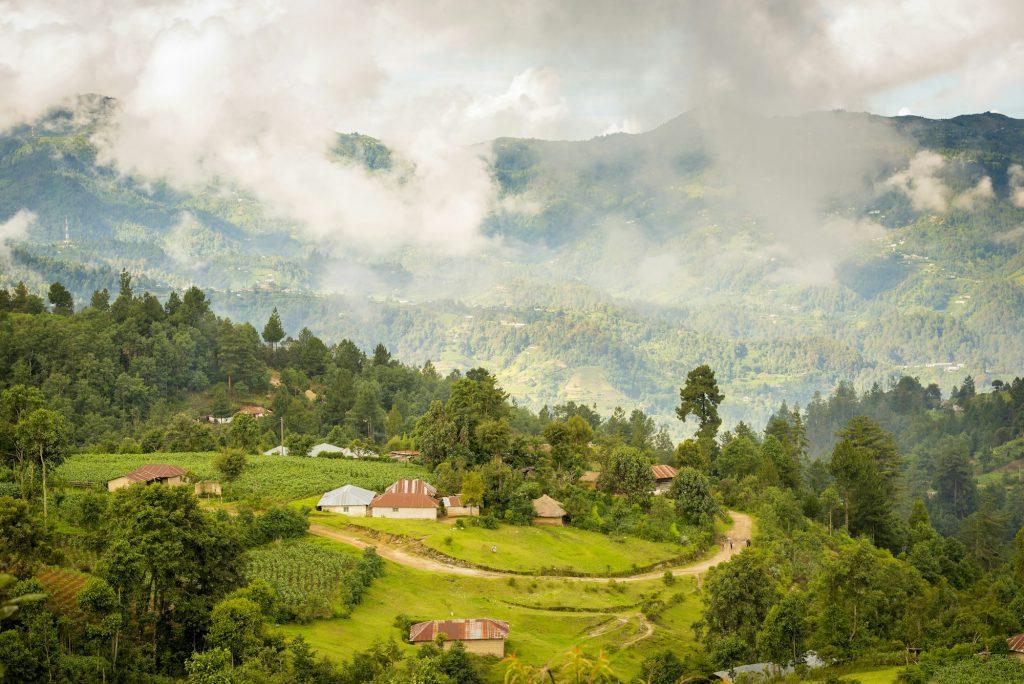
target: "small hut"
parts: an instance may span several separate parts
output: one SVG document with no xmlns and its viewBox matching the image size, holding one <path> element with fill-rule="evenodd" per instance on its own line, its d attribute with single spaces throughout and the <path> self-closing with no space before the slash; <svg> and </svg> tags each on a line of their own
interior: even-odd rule
<svg viewBox="0 0 1024 684">
<path fill-rule="evenodd" d="M 564 524 L 564 519 L 567 513 L 559 502 L 546 494 L 532 501 L 535 516 L 533 522 L 538 525 L 560 526 Z"/>
<path fill-rule="evenodd" d="M 581 486 L 591 490 L 596 489 L 597 483 L 601 472 L 589 470 L 583 473 L 579 478 L 579 482 Z"/>
<path fill-rule="evenodd" d="M 456 517 L 479 516 L 480 511 L 478 506 L 465 505 L 462 501 L 460 495 L 452 495 L 441 499 L 446 512 L 446 517 Z"/>
<path fill-rule="evenodd" d="M 672 481 L 679 471 L 675 468 L 667 465 L 658 464 L 651 466 L 652 475 L 654 479 L 655 483 L 653 494 L 658 495 L 668 492 Z"/>
</svg>

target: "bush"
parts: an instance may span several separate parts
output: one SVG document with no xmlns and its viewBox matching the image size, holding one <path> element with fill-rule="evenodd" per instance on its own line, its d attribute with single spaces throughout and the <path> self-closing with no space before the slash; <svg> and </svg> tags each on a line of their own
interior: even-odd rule
<svg viewBox="0 0 1024 684">
<path fill-rule="evenodd" d="M 250 540 L 252 545 L 263 544 L 275 540 L 303 536 L 308 529 L 309 525 L 305 512 L 286 507 L 275 506 L 270 508 L 262 515 L 253 518 Z"/>
<path fill-rule="evenodd" d="M 216 456 L 214 464 L 217 469 L 226 480 L 230 482 L 235 480 L 241 476 L 247 466 L 248 462 L 245 452 L 241 449 L 237 448 L 227 448 Z"/>
<path fill-rule="evenodd" d="M 117 453 L 122 454 L 137 454 L 142 453 L 142 449 L 139 443 L 130 437 L 125 437 L 120 443 L 117 449 Z"/>
</svg>

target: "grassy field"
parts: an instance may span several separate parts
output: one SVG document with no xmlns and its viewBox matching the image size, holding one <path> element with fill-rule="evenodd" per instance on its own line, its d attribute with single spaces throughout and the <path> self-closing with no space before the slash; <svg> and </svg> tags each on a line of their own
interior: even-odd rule
<svg viewBox="0 0 1024 684">
<path fill-rule="evenodd" d="M 631 583 L 588 584 L 569 579 L 535 580 L 526 577 L 509 580 L 487 579 L 432 574 L 387 562 L 385 576 L 376 580 L 362 603 L 348 618 L 316 621 L 305 625 L 289 624 L 278 628 L 287 634 L 304 636 L 316 650 L 335 660 L 343 660 L 381 640 L 401 641 L 403 634 L 393 625 L 399 614 L 417 620 L 459 617 L 491 617 L 509 621 L 511 634 L 506 648 L 530 664 L 560 663 L 568 650 L 579 644 L 592 657 L 603 649 L 609 656 L 616 673 L 626 681 L 638 672 L 642 659 L 651 653 L 670 646 L 678 653 L 696 647 L 690 626 L 699 616 L 699 600 L 691 577 L 667 587 L 661 580 Z M 650 599 L 664 600 L 671 605 L 650 622 L 641 615 L 641 604 Z M 345 545 L 318 538 L 318 543 L 356 553 Z M 493 666 L 489 679 L 501 682 L 501 667 Z"/>
<path fill-rule="evenodd" d="M 404 477 L 423 477 L 427 474 L 419 466 L 390 462 L 258 455 L 249 457 L 249 466 L 239 480 L 225 487 L 225 497 L 235 499 L 251 499 L 270 502 L 285 502 L 304 497 L 317 497 L 325 491 L 347 484 L 353 484 L 380 492 L 397 479 Z M 152 463 L 163 463 L 181 466 L 191 471 L 201 479 L 216 479 L 218 475 L 213 463 L 214 453 L 189 453 L 115 454 L 80 454 L 72 456 L 57 470 L 56 475 L 68 482 L 84 482 L 103 483 L 145 464 Z"/>
<path fill-rule="evenodd" d="M 310 518 L 311 522 L 339 528 L 351 524 L 371 530 L 404 535 L 418 540 L 428 547 L 452 557 L 490 568 L 517 572 L 536 573 L 554 568 L 589 574 L 610 574 L 626 572 L 693 553 L 693 547 L 667 543 L 652 542 L 633 537 L 614 537 L 571 527 L 530 527 L 503 525 L 494 530 L 473 526 L 457 529 L 452 521 L 406 520 L 345 516 L 337 514 L 312 512 Z"/>
<path fill-rule="evenodd" d="M 879 669 L 861 671 L 848 674 L 841 676 L 840 681 L 848 682 L 857 681 L 863 684 L 893 684 L 897 679 L 897 674 L 901 668 L 899 667 L 888 667 Z"/>
</svg>

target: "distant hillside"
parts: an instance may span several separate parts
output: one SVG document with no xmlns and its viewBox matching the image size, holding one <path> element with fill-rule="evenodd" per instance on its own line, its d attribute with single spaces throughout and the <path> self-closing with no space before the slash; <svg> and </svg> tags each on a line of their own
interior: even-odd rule
<svg viewBox="0 0 1024 684">
<path fill-rule="evenodd" d="M 387 259 L 359 260 L 328 254 L 285 221 L 270 219 L 256 200 L 224 184 L 189 195 L 150 179 L 128 179 L 98 164 L 93 137 L 115 104 L 93 97 L 78 112 L 63 111 L 0 135 L 0 221 L 25 208 L 39 216 L 0 277 L 7 284 L 23 278 L 37 290 L 56 278 L 68 284 L 80 299 L 99 286 L 114 287 L 121 268 L 137 273 L 139 286 L 159 294 L 194 283 L 210 291 L 218 312 L 261 325 L 276 305 L 290 333 L 304 326 L 331 340 L 346 335 L 366 347 L 381 340 L 408 361 L 432 359 L 442 367 L 490 366 L 514 395 L 537 405 L 571 398 L 608 409 L 617 404 L 641 403 L 671 423 L 677 388 L 690 366 L 707 361 L 719 372 L 729 398 L 724 408 L 727 418 L 759 420 L 783 399 L 802 403 L 846 377 L 863 387 L 905 372 L 948 387 L 972 373 L 977 382 L 1024 373 L 1024 207 L 1024 172 L 1016 176 L 1012 165 L 1024 162 L 1024 121 L 987 113 L 940 121 L 834 112 L 787 118 L 721 122 L 701 112 L 683 115 L 644 135 L 618 134 L 581 142 L 498 139 L 492 145 L 492 170 L 501 201 L 482 229 L 501 238 L 501 249 L 456 259 L 406 250 Z M 371 136 L 342 134 L 328 153 L 340 163 L 361 164 L 376 173 L 413 172 L 407 164 Z M 868 239 L 833 247 L 826 229 L 837 221 L 864 231 Z M 325 282 L 342 291 L 325 295 Z"/>
</svg>

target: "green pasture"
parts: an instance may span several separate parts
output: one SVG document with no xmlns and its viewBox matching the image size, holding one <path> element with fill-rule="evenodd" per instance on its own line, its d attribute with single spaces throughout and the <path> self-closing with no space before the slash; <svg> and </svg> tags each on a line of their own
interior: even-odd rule
<svg viewBox="0 0 1024 684">
<path fill-rule="evenodd" d="M 682 556 L 691 557 L 696 555 L 694 546 L 648 541 L 633 537 L 615 537 L 571 527 L 501 525 L 495 530 L 469 525 L 460 529 L 450 520 L 411 520 L 365 517 L 350 517 L 338 514 L 313 512 L 309 515 L 311 522 L 338 528 L 354 525 L 365 529 L 410 537 L 441 553 L 477 565 L 505 571 L 544 574 L 554 574 L 566 570 L 587 574 L 608 574 L 625 573 Z M 312 499 L 303 503 L 315 504 Z"/>
<path fill-rule="evenodd" d="M 304 636 L 316 650 L 332 659 L 343 660 L 383 639 L 402 643 L 403 633 L 394 625 L 400 615 L 413 621 L 465 617 L 490 617 L 509 621 L 511 634 L 506 649 L 533 665 L 560 664 L 571 647 L 579 645 L 592 657 L 604 649 L 618 675 L 627 680 L 638 672 L 643 657 L 668 646 L 679 652 L 697 648 L 690 625 L 699 618 L 699 600 L 693 578 L 679 579 L 669 587 L 660 580 L 626 583 L 591 583 L 566 578 L 552 579 L 487 579 L 430 573 L 387 562 L 385 576 L 376 580 L 362 602 L 349 617 L 280 626 L 282 633 Z M 648 621 L 641 616 L 641 607 L 648 601 L 661 599 L 668 607 Z M 319 538 L 318 543 L 358 553 L 341 543 Z M 494 662 L 490 679 L 501 681 L 501 667 Z M 648 636 L 648 622 L 653 629 Z"/>
</svg>

